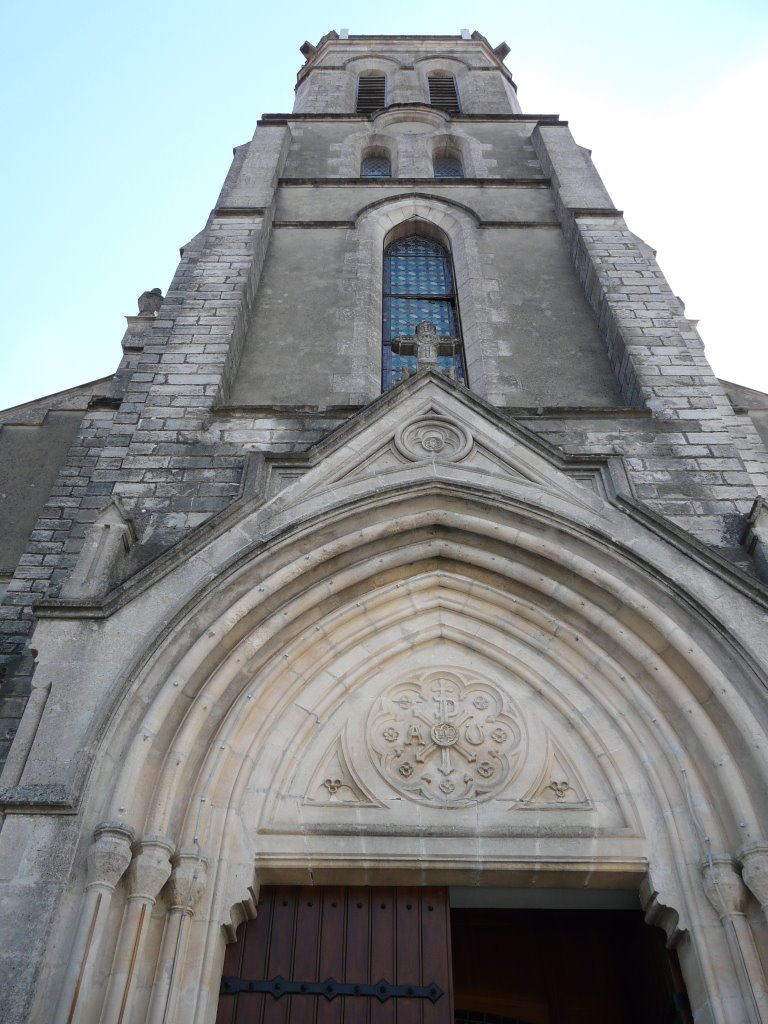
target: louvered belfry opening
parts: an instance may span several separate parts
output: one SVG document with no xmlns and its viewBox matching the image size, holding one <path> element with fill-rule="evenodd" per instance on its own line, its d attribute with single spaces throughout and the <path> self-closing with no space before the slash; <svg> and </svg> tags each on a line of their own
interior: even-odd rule
<svg viewBox="0 0 768 1024">
<path fill-rule="evenodd" d="M 445 77 L 441 76 L 429 76 L 428 81 L 430 104 L 452 114 L 459 114 L 460 110 L 455 82 L 452 76 Z"/>
<path fill-rule="evenodd" d="M 385 106 L 385 76 L 361 76 L 358 80 L 358 86 L 356 108 L 357 113 L 371 114 Z"/>
</svg>

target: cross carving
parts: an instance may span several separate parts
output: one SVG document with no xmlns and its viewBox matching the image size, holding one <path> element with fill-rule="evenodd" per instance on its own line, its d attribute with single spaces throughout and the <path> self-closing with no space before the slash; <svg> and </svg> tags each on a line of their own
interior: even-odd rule
<svg viewBox="0 0 768 1024">
<path fill-rule="evenodd" d="M 392 352 L 397 355 L 406 356 L 415 356 L 418 370 L 429 369 L 447 376 L 455 381 L 455 367 L 453 366 L 447 371 L 440 366 L 439 357 L 455 356 L 460 340 L 453 336 L 439 336 L 434 324 L 425 320 L 415 327 L 415 334 L 397 336 L 391 343 Z"/>
</svg>

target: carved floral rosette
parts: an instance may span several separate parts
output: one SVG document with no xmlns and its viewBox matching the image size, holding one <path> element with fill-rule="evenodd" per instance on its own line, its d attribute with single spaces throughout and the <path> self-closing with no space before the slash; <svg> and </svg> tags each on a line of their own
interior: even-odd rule
<svg viewBox="0 0 768 1024">
<path fill-rule="evenodd" d="M 525 737 L 520 715 L 495 687 L 483 680 L 446 671 L 435 671 L 417 674 L 392 688 L 375 704 L 368 721 L 369 746 L 375 766 L 389 784 L 408 798 L 431 805 L 458 807 L 492 798 L 515 776 L 522 762 Z"/>
</svg>

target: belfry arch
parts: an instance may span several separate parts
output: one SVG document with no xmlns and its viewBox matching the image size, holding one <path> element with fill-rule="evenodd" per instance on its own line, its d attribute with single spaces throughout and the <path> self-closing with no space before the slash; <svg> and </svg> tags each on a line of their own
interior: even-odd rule
<svg viewBox="0 0 768 1024">
<path fill-rule="evenodd" d="M 543 481 L 541 456 L 521 447 L 511 456 L 519 475 L 488 483 L 465 464 L 431 460 L 399 465 L 388 477 L 358 471 L 332 454 L 263 510 L 246 511 L 212 537 L 205 556 L 207 571 L 129 675 L 98 742 L 113 753 L 115 768 L 97 755 L 85 794 L 95 832 L 90 888 L 83 901 L 60 1005 L 73 1008 L 85 977 L 102 977 L 106 1017 L 125 1001 L 155 1021 L 163 1005 L 200 1022 L 213 1019 L 226 941 L 253 908 L 260 884 L 325 884 L 342 876 L 360 885 L 505 883 L 513 888 L 558 885 L 640 891 L 648 919 L 661 924 L 679 951 L 689 989 L 715 1020 L 727 1020 L 728 995 L 716 986 L 713 956 L 735 957 L 758 993 L 762 969 L 750 936 L 738 923 L 732 852 L 763 834 L 766 763 L 760 748 L 734 756 L 736 738 L 752 727 L 750 659 L 708 619 L 665 569 L 659 540 L 646 537 L 656 563 L 620 542 L 621 517 L 559 470 Z M 488 773 L 465 769 L 461 792 L 437 792 L 440 749 L 429 740 L 430 719 L 402 713 L 397 700 L 427 701 L 437 681 L 448 684 L 464 732 L 447 756 Z M 410 782 L 413 760 L 393 751 L 410 727 L 424 782 Z M 706 893 L 730 897 L 722 927 Z M 375 460 L 362 437 L 356 458 L 362 468 Z M 117 888 L 98 872 L 126 866 Z M 425 421 L 448 408 L 433 401 Z M 483 718 L 496 700 L 494 721 Z"/>
</svg>

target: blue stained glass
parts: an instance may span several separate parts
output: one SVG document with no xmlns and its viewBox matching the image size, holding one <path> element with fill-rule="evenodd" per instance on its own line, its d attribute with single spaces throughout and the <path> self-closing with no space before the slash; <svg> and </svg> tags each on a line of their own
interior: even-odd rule
<svg viewBox="0 0 768 1024">
<path fill-rule="evenodd" d="M 385 253 L 383 313 L 383 388 L 387 389 L 417 369 L 416 356 L 404 356 L 392 352 L 391 344 L 394 339 L 406 335 L 414 335 L 417 325 L 425 321 L 434 324 L 438 335 L 445 337 L 458 337 L 460 333 L 458 322 L 450 256 L 439 242 L 420 236 L 409 236 L 390 245 Z M 463 383 L 466 379 L 462 352 L 459 348 L 455 355 L 438 357 L 443 372 L 452 372 L 456 379 Z"/>
<path fill-rule="evenodd" d="M 463 178 L 463 171 L 460 163 L 457 158 L 447 156 L 435 157 L 434 162 L 434 174 L 435 178 Z"/>
<path fill-rule="evenodd" d="M 361 170 L 361 177 L 380 177 L 387 178 L 391 177 L 391 166 L 389 158 L 384 156 L 371 156 L 366 158 L 362 161 Z"/>
<path fill-rule="evenodd" d="M 389 285 L 392 294 L 413 294 L 448 295 L 452 293 L 449 268 L 445 258 L 424 257 L 416 259 L 407 257 L 394 256 L 389 259 Z"/>
<path fill-rule="evenodd" d="M 440 243 L 421 236 L 409 236 L 390 245 L 387 251 L 387 257 L 402 256 L 436 256 L 444 260 L 447 255 L 446 251 Z"/>
<path fill-rule="evenodd" d="M 438 335 L 445 336 L 455 335 L 456 331 L 450 303 L 443 301 L 434 301 L 419 299 L 409 299 L 392 297 L 389 302 L 389 309 L 390 339 L 402 335 L 414 333 L 417 325 L 424 321 L 432 322 L 437 330 Z"/>
</svg>

